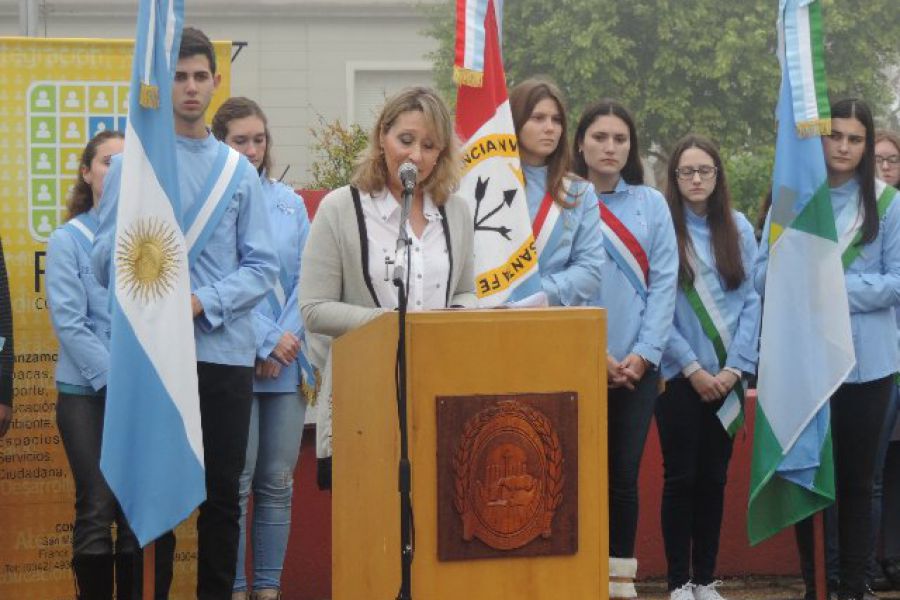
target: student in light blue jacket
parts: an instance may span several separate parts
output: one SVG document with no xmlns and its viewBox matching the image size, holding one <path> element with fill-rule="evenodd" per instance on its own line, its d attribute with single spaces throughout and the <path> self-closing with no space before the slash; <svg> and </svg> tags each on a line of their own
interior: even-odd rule
<svg viewBox="0 0 900 600">
<path fill-rule="evenodd" d="M 660 360 L 672 325 L 678 268 L 678 255 L 671 215 L 665 199 L 659 191 L 643 184 L 644 178 L 634 120 L 624 106 L 613 100 L 603 100 L 586 109 L 578 124 L 573 145 L 573 171 L 592 182 L 600 199 L 600 218 L 606 255 L 602 271 L 603 283 L 594 303 L 607 309 L 608 450 L 609 470 L 610 546 L 610 598 L 635 598 L 636 594 L 633 583 L 637 569 L 634 547 L 638 520 L 638 478 L 640 464 L 658 390 Z"/>
<path fill-rule="evenodd" d="M 742 214 L 732 210 L 724 169 L 717 147 L 703 136 L 689 135 L 676 144 L 668 164 L 666 197 L 673 217 L 679 256 L 679 281 L 673 325 L 660 367 L 667 384 L 664 393 L 658 398 L 655 413 L 664 460 L 664 487 L 662 503 L 662 528 L 668 568 L 668 585 L 671 600 L 722 600 L 714 578 L 722 516 L 727 470 L 732 451 L 732 434 L 740 419 L 743 374 L 755 373 L 761 304 L 751 276 L 757 246 L 753 227 Z"/>
<path fill-rule="evenodd" d="M 309 232 L 310 224 L 304 202 L 290 187 L 268 177 L 272 167 L 271 136 L 265 114 L 255 102 L 247 98 L 232 97 L 219 108 L 212 122 L 212 134 L 246 156 L 259 173 L 273 240 L 279 261 L 279 278 L 274 290 L 254 310 L 254 325 L 257 346 L 256 372 L 245 468 L 240 478 L 241 528 L 232 600 L 247 600 L 249 591 L 245 568 L 248 499 L 252 490 L 254 496 L 252 527 L 253 600 L 278 599 L 280 592 L 282 567 L 290 533 L 294 470 L 297 462 L 305 419 L 306 401 L 298 392 L 300 384 L 300 339 L 303 335 L 297 296 L 301 254 Z"/>
<path fill-rule="evenodd" d="M 900 300 L 900 204 L 896 190 L 875 178 L 875 129 L 871 111 L 863 100 L 847 99 L 832 104 L 832 133 L 823 140 L 830 195 L 840 243 L 844 248 L 844 273 L 856 363 L 843 383 L 830 398 L 838 514 L 839 560 L 839 597 L 843 600 L 861 600 L 866 593 L 866 563 L 872 547 L 872 491 L 882 432 L 894 390 L 893 377 L 900 361 L 895 313 Z M 764 236 L 754 274 L 757 291 L 764 291 L 768 254 L 768 239 Z"/>
<path fill-rule="evenodd" d="M 106 131 L 94 136 L 83 151 L 77 180 L 68 202 L 69 222 L 51 234 L 47 248 L 46 283 L 52 325 L 59 342 L 58 360 L 55 377 L 58 394 L 57 405 L 57 423 L 75 483 L 75 512 L 72 567 L 82 598 L 112 598 L 114 569 L 119 589 L 131 591 L 134 559 L 140 547 L 100 470 L 100 456 L 105 404 L 105 390 L 109 361 L 109 335 L 110 323 L 106 290 L 94 278 L 90 258 L 104 178 L 112 155 L 120 153 L 123 147 L 123 136 L 120 132 Z M 115 542 L 110 529 L 114 522 L 118 533 Z"/>
<path fill-rule="evenodd" d="M 246 445 L 249 428 L 255 361 L 257 352 L 253 312 L 277 280 L 278 264 L 258 174 L 242 155 L 236 162 L 234 171 L 227 169 L 226 158 L 232 150 L 210 134 L 203 118 L 222 77 L 216 70 L 216 56 L 211 40 L 200 30 L 185 26 L 182 33 L 172 93 L 175 134 L 175 158 L 179 165 L 177 181 L 184 216 L 215 215 L 206 221 L 209 235 L 197 236 L 192 243 L 189 270 L 204 453 L 206 500 L 200 505 L 197 523 L 197 594 L 199 598 L 225 598 L 232 591 L 240 529 L 239 480 L 246 461 Z M 122 162 L 117 160 L 110 166 L 101 207 L 100 225 L 91 259 L 99 283 L 108 285 L 113 264 L 117 211 L 122 178 Z M 156 564 L 173 564 L 174 535 L 169 533 L 156 541 Z M 230 171 L 229 186 L 214 185 Z M 200 208 L 213 206 L 224 209 L 206 212 Z M 159 540 L 164 540 L 167 549 L 162 553 Z"/>
<path fill-rule="evenodd" d="M 599 291 L 604 254 L 596 194 L 591 184 L 568 173 L 570 160 L 566 136 L 566 117 L 562 94 L 553 83 L 529 78 L 511 89 L 509 99 L 526 185 L 526 197 L 530 216 L 534 225 L 544 299 L 551 306 L 570 306 L 589 305 Z"/>
</svg>

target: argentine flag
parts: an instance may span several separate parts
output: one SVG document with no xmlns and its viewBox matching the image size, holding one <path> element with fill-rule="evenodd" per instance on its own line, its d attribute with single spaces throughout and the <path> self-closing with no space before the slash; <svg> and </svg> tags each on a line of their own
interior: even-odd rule
<svg viewBox="0 0 900 600">
<path fill-rule="evenodd" d="M 183 0 L 140 0 L 117 213 L 111 294 L 111 322 L 110 365 L 100 466 L 142 547 L 183 521 L 205 498 L 205 480 L 188 263 L 182 229 L 171 91 L 180 42 L 183 17 Z"/>
</svg>

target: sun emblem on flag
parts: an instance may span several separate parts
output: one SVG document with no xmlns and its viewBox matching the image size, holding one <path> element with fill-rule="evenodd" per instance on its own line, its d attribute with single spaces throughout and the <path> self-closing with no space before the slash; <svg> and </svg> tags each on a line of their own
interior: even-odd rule
<svg viewBox="0 0 900 600">
<path fill-rule="evenodd" d="M 120 238 L 117 249 L 117 274 L 122 285 L 129 296 L 146 304 L 161 298 L 173 289 L 180 261 L 178 237 L 172 227 L 168 223 L 153 217 L 136 221 Z"/>
</svg>

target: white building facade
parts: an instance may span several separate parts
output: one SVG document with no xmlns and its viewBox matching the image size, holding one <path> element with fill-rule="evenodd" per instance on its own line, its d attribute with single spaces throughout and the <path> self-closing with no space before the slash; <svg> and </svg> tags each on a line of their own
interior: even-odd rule
<svg viewBox="0 0 900 600">
<path fill-rule="evenodd" d="M 185 24 L 202 28 L 212 39 L 247 42 L 232 66 L 231 95 L 247 96 L 257 101 L 266 113 L 274 139 L 275 176 L 291 165 L 285 180 L 299 188 L 309 182 L 311 127 L 340 118 L 342 123 L 358 123 L 367 129 L 385 97 L 405 85 L 434 85 L 431 64 L 426 55 L 436 47 L 436 41 L 423 34 L 429 24 L 422 8 L 437 0 L 185 0 Z M 20 36 L 22 6 L 34 4 L 32 30 L 39 37 L 133 38 L 138 3 L 134 0 L 0 0 L 0 36 Z"/>
</svg>

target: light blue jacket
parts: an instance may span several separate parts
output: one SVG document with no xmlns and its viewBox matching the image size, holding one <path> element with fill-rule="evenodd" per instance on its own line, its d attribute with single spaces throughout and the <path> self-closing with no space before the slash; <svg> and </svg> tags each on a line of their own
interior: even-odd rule
<svg viewBox="0 0 900 600">
<path fill-rule="evenodd" d="M 551 306 L 570 306 L 589 305 L 600 289 L 602 268 L 605 252 L 603 248 L 597 196 L 591 183 L 577 179 L 570 186 L 567 201 L 576 203 L 574 207 L 563 210 L 548 241 L 546 248 L 539 256 L 539 269 L 543 289 Z M 523 165 L 526 181 L 526 195 L 530 217 L 533 222 L 546 193 L 547 167 L 538 167 Z"/>
<path fill-rule="evenodd" d="M 283 310 L 276 310 L 270 298 L 264 298 L 253 311 L 258 360 L 266 360 L 284 333 L 289 330 L 300 339 L 304 329 L 300 317 L 297 291 L 301 264 L 300 259 L 310 228 L 310 223 L 304 202 L 289 186 L 262 176 L 261 182 L 267 208 L 272 236 L 278 255 L 280 270 L 279 276 L 286 298 Z M 278 377 L 274 379 L 254 379 L 254 392 L 294 392 L 300 382 L 299 365 L 296 361 L 289 366 L 283 366 Z"/>
<path fill-rule="evenodd" d="M 746 275 L 744 281 L 737 289 L 727 290 L 720 278 L 724 295 L 725 313 L 738 315 L 732 336 L 732 343 L 728 348 L 725 366 L 737 369 L 744 373 L 755 373 L 758 356 L 758 340 L 761 310 L 760 298 L 754 287 L 752 272 L 757 249 L 753 228 L 741 212 L 732 211 L 740 236 L 741 255 Z M 713 345 L 702 329 L 701 325 L 684 292 L 679 285 L 676 300 L 674 322 L 662 361 L 662 376 L 667 379 L 675 377 L 687 366 L 696 360 L 704 370 L 714 375 L 721 370 Z M 699 259 L 711 266 L 715 264 L 710 243 L 710 234 L 706 219 L 685 208 L 687 229 Z"/>
<path fill-rule="evenodd" d="M 94 277 L 89 253 L 68 226 L 62 226 L 51 234 L 47 249 L 45 280 L 52 324 L 59 343 L 58 363 L 56 369 L 56 381 L 71 386 L 80 386 L 98 391 L 106 385 L 109 363 L 109 345 L 110 323 L 107 292 Z M 87 215 L 87 219 L 96 223 L 98 209 L 94 207 Z"/>
<path fill-rule="evenodd" d="M 900 302 L 900 200 L 895 199 L 880 222 L 877 238 L 863 247 L 861 253 L 845 272 L 845 281 L 850 311 L 850 319 L 856 362 L 845 381 L 850 384 L 876 380 L 897 372 L 900 367 L 900 354 L 894 310 Z M 833 209 L 836 216 L 851 202 L 858 202 L 859 184 L 855 178 L 846 183 L 830 190 Z M 761 294 L 764 290 L 766 269 L 768 260 L 768 225 L 765 229 L 754 271 L 755 287 Z"/>
<path fill-rule="evenodd" d="M 657 189 L 643 185 L 629 185 L 621 178 L 613 193 L 600 195 L 601 202 L 625 225 L 640 244 L 648 258 L 649 268 L 649 283 L 646 301 L 640 295 L 612 257 L 606 255 L 602 270 L 602 286 L 594 304 L 608 310 L 608 350 L 618 362 L 631 353 L 636 353 L 658 366 L 672 325 L 675 304 L 678 268 L 678 250 L 671 214 L 665 199 Z"/>
<path fill-rule="evenodd" d="M 250 366 L 255 365 L 256 347 L 252 311 L 272 288 L 278 273 L 278 260 L 272 240 L 266 206 L 257 172 L 248 162 L 244 167 L 244 177 L 239 183 L 219 224 L 190 270 L 191 288 L 202 304 L 205 312 L 194 320 L 197 361 L 227 365 Z M 186 215 L 195 203 L 205 201 L 199 196 L 216 159 L 220 142 L 210 134 L 203 140 L 175 136 L 182 209 Z M 105 181 L 100 218 L 100 225 L 92 255 L 92 261 L 97 279 L 103 286 L 108 286 L 115 233 L 116 210 L 121 180 L 121 157 L 114 157 Z"/>
</svg>

